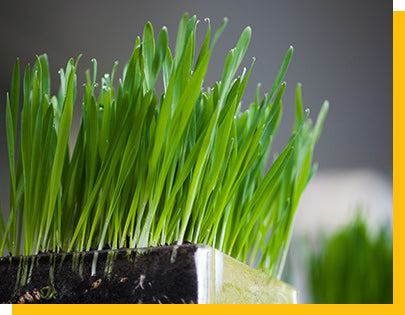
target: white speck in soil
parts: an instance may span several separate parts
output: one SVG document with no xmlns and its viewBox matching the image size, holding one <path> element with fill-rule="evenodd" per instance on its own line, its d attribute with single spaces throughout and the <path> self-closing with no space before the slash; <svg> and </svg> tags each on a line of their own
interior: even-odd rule
<svg viewBox="0 0 405 315">
<path fill-rule="evenodd" d="M 32 293 L 32 294 L 35 300 L 36 299 L 38 301 L 41 299 L 40 294 L 38 290 L 39 289 L 34 289 Z"/>
<path fill-rule="evenodd" d="M 142 274 L 140 275 L 139 284 L 139 288 L 140 286 L 143 291 L 144 289 L 144 288 L 143 284 L 146 277 L 146 276 Z"/>
<path fill-rule="evenodd" d="M 102 281 L 102 280 L 100 277 L 99 279 L 92 283 L 91 288 L 91 290 L 95 289 L 100 286 L 100 285 Z"/>
<path fill-rule="evenodd" d="M 34 299 L 32 295 L 28 292 L 26 292 L 24 296 L 24 299 L 29 302 L 32 303 L 34 302 Z"/>
</svg>

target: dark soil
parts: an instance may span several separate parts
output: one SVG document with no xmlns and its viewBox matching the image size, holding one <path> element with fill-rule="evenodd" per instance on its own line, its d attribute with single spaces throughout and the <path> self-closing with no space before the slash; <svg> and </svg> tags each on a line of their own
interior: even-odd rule
<svg viewBox="0 0 405 315">
<path fill-rule="evenodd" d="M 153 249 L 102 251 L 83 253 L 43 254 L 35 256 L 0 258 L 0 303 L 136 303 L 150 304 L 159 303 L 197 303 L 197 282 L 194 255 L 197 248 L 195 245 L 179 245 L 158 247 Z M 92 266 L 95 255 L 97 256 L 96 273 L 91 276 Z"/>
</svg>

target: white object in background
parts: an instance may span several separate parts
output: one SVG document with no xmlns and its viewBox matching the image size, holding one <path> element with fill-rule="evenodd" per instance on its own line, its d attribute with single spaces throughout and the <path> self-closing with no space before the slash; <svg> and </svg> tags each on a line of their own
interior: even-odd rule
<svg viewBox="0 0 405 315">
<path fill-rule="evenodd" d="M 393 0 L 393 11 L 405 11 L 405 0 Z"/>
<path fill-rule="evenodd" d="M 352 220 L 356 217 L 356 213 L 360 210 L 369 225 L 372 232 L 379 229 L 382 224 L 390 224 L 392 227 L 393 209 L 393 195 L 392 180 L 377 171 L 369 169 L 351 169 L 347 170 L 342 170 L 326 171 L 315 174 L 304 191 L 297 210 L 294 230 L 294 234 L 298 236 L 302 234 L 309 235 L 314 235 L 321 231 L 328 233 L 332 233 Z"/>
<path fill-rule="evenodd" d="M 10 304 L 0 304 L 0 314 L 3 315 L 12 315 L 12 305 Z"/>
</svg>

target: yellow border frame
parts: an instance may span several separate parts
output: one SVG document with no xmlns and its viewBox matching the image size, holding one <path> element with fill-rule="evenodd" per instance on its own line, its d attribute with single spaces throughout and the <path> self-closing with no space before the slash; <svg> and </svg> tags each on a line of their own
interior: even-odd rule
<svg viewBox="0 0 405 315">
<path fill-rule="evenodd" d="M 12 305 L 13 315 L 20 315 L 24 314 L 41 315 L 53 314 L 58 315 L 67 314 L 71 315 L 86 314 L 94 315 L 111 314 L 136 314 L 134 313 L 171 315 L 192 314 L 210 314 L 214 313 L 247 314 L 251 312 L 260 313 L 267 313 L 276 312 L 283 315 L 289 313 L 300 314 L 304 313 L 313 314 L 334 314 L 361 313 L 396 314 L 401 312 L 405 297 L 402 293 L 400 286 L 401 281 L 404 277 L 404 268 L 400 268 L 404 261 L 400 248 L 403 238 L 404 231 L 398 229 L 399 222 L 404 222 L 404 212 L 399 210 L 405 206 L 405 194 L 401 190 L 401 180 L 405 175 L 405 163 L 401 163 L 405 150 L 400 141 L 405 138 L 405 124 L 401 122 L 401 118 L 405 116 L 405 104 L 401 104 L 401 87 L 405 89 L 405 12 L 393 11 L 393 151 L 393 169 L 394 179 L 393 183 L 394 213 L 394 303 L 390 305 L 275 305 L 201 305 L 197 306 L 187 305 L 141 305 L 137 306 L 131 305 L 25 305 Z"/>
<path fill-rule="evenodd" d="M 405 240 L 403 236 L 405 232 L 399 228 L 399 224 L 404 221 L 405 214 L 402 210 L 405 204 L 405 196 L 401 191 L 403 187 L 401 179 L 405 176 L 405 168 L 403 162 L 405 149 L 401 141 L 405 136 L 405 127 L 401 120 L 405 114 L 405 110 L 403 102 L 404 98 L 401 99 L 401 93 L 405 84 L 405 11 L 394 11 L 393 14 L 393 190 L 394 212 L 394 223 L 393 227 L 394 231 L 394 270 L 394 291 L 393 302 L 397 309 L 404 303 L 403 294 L 401 291 L 400 283 L 404 278 L 404 269 L 399 267 L 404 264 L 403 255 L 399 245 Z"/>
</svg>

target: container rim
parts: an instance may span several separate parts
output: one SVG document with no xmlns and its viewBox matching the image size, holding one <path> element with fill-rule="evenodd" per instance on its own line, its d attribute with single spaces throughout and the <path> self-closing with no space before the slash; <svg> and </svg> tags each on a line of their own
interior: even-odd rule
<svg viewBox="0 0 405 315">
<path fill-rule="evenodd" d="M 181 244 L 172 244 L 155 246 L 134 248 L 105 249 L 99 250 L 94 249 L 87 251 L 53 252 L 45 253 L 41 253 L 34 255 L 26 255 L 6 256 L 0 257 L 0 262 L 11 259 L 38 258 L 56 256 L 81 255 L 86 254 L 92 254 L 115 253 L 125 252 L 150 251 L 156 251 L 160 249 L 177 248 L 195 247 L 196 248 L 212 248 L 211 246 L 203 244 L 195 243 L 197 244 L 191 243 L 185 243 Z"/>
</svg>

